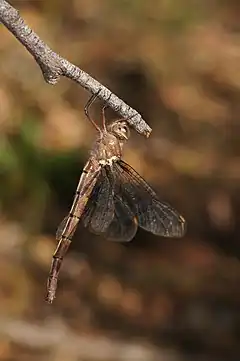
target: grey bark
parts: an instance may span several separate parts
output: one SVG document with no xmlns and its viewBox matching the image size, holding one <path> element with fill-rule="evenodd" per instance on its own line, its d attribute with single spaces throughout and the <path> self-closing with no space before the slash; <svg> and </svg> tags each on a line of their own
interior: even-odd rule
<svg viewBox="0 0 240 361">
<path fill-rule="evenodd" d="M 98 93 L 98 98 L 104 101 L 115 111 L 128 121 L 128 123 L 140 133 L 148 137 L 151 133 L 151 129 L 139 113 L 128 105 L 95 79 L 85 72 L 58 54 L 51 50 L 25 22 L 17 10 L 4 0 L 0 0 L 0 22 L 21 42 L 34 58 L 41 69 L 44 78 L 47 83 L 54 85 L 60 80 L 61 76 L 64 76 L 76 82 L 93 94 Z"/>
</svg>

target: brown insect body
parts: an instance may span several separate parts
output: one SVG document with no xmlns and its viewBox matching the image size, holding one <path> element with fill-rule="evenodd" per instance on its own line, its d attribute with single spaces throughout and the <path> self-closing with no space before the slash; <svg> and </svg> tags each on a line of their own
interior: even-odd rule
<svg viewBox="0 0 240 361">
<path fill-rule="evenodd" d="M 101 131 L 98 138 L 96 140 L 90 153 L 90 160 L 93 164 L 97 164 L 97 166 L 101 165 L 105 165 L 107 164 L 111 165 L 112 162 L 122 157 L 122 152 L 124 143 L 129 139 L 130 135 L 130 130 L 125 121 L 121 121 L 117 120 L 110 124 L 106 129 Z"/>
<path fill-rule="evenodd" d="M 59 242 L 53 258 L 47 285 L 47 302 L 52 303 L 56 292 L 58 277 L 63 258 L 68 249 L 77 226 L 80 220 L 91 232 L 102 235 L 109 240 L 120 242 L 128 242 L 135 236 L 138 226 L 154 234 L 169 237 L 182 237 L 185 232 L 186 226 L 184 218 L 171 206 L 159 200 L 156 194 L 143 178 L 129 165 L 121 160 L 124 143 L 130 138 L 130 130 L 125 120 L 116 120 L 106 127 L 103 107 L 103 129 L 100 129 L 88 114 L 88 108 L 92 101 L 91 98 L 85 109 L 86 115 L 98 131 L 99 135 L 92 148 L 89 159 L 84 168 L 78 184 L 73 203 L 69 213 L 63 220 L 58 228 L 56 237 Z"/>
</svg>

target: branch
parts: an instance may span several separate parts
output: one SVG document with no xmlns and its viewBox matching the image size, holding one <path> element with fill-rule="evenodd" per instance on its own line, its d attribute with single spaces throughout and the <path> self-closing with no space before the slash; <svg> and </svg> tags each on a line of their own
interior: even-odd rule
<svg viewBox="0 0 240 361">
<path fill-rule="evenodd" d="M 151 133 L 151 129 L 139 113 L 129 106 L 104 86 L 85 72 L 62 57 L 51 50 L 27 24 L 20 15 L 19 12 L 4 0 L 0 0 L 0 22 L 5 25 L 12 34 L 22 43 L 35 59 L 37 63 L 40 67 L 44 78 L 47 83 L 54 85 L 59 81 L 61 76 L 65 76 L 81 85 L 84 88 L 94 94 L 98 93 L 98 97 L 109 105 L 114 111 L 119 113 L 122 117 L 126 119 L 130 125 L 134 127 L 140 134 L 144 134 L 148 137 Z"/>
</svg>

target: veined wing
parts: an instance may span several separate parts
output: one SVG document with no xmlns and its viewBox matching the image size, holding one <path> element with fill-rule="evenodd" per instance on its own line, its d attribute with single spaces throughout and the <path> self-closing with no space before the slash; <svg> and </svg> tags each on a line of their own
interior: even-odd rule
<svg viewBox="0 0 240 361">
<path fill-rule="evenodd" d="M 61 240 L 62 237 L 65 237 L 71 240 L 76 230 L 79 220 L 74 218 L 69 214 L 62 220 L 62 221 L 58 227 L 57 231 L 56 232 L 56 238 L 57 240 Z"/>
<path fill-rule="evenodd" d="M 122 242 L 128 242 L 132 240 L 135 235 L 137 231 L 138 226 L 137 221 L 127 204 L 124 203 L 121 198 L 116 195 L 114 197 L 114 217 L 107 230 L 104 234 L 105 238 L 111 241 Z"/>
<path fill-rule="evenodd" d="M 137 223 L 131 210 L 122 200 L 115 191 L 115 174 L 111 172 L 110 166 L 106 166 L 101 169 L 101 174 L 98 179 L 87 204 L 84 212 L 82 216 L 82 220 L 85 227 L 89 228 L 90 231 L 94 233 L 101 234 L 108 240 L 119 242 L 128 242 L 133 238 L 137 230 Z"/>
<path fill-rule="evenodd" d="M 156 194 L 148 184 L 133 168 L 123 161 L 121 160 L 114 164 L 114 173 L 116 173 L 116 180 L 115 189 L 122 199 L 123 203 L 127 203 L 134 216 L 135 214 L 139 226 L 152 233 L 168 237 L 181 237 L 184 235 L 186 226 L 184 218 L 173 208 L 169 205 L 159 200 Z"/>
<path fill-rule="evenodd" d="M 84 226 L 88 228 L 92 232 L 98 234 L 106 232 L 114 216 L 113 186 L 110 182 L 109 178 L 107 177 L 105 167 L 102 167 L 99 175 L 95 185 L 92 191 L 89 199 L 87 203 L 84 211 L 82 215 L 82 219 Z"/>
</svg>

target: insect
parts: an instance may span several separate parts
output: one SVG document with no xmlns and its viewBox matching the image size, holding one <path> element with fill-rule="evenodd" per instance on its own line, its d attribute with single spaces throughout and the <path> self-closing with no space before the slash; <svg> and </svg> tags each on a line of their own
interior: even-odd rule
<svg viewBox="0 0 240 361">
<path fill-rule="evenodd" d="M 57 230 L 56 237 L 59 242 L 53 257 L 47 285 L 47 302 L 52 303 L 55 297 L 59 272 L 64 256 L 68 249 L 79 221 L 92 232 L 112 241 L 121 242 L 127 242 L 132 240 L 136 233 L 138 226 L 156 235 L 168 237 L 181 237 L 185 234 L 186 224 L 184 218 L 171 206 L 159 200 L 156 194 L 144 179 L 129 165 L 121 159 L 123 147 L 131 135 L 126 121 L 122 119 L 114 121 L 110 125 L 106 126 L 105 114 L 106 104 L 102 109 L 102 130 L 89 115 L 89 108 L 98 95 L 93 95 L 89 100 L 84 109 L 87 117 L 92 123 L 98 132 L 98 136 L 92 149 L 79 181 L 72 206 L 69 213 L 63 220 Z"/>
</svg>

